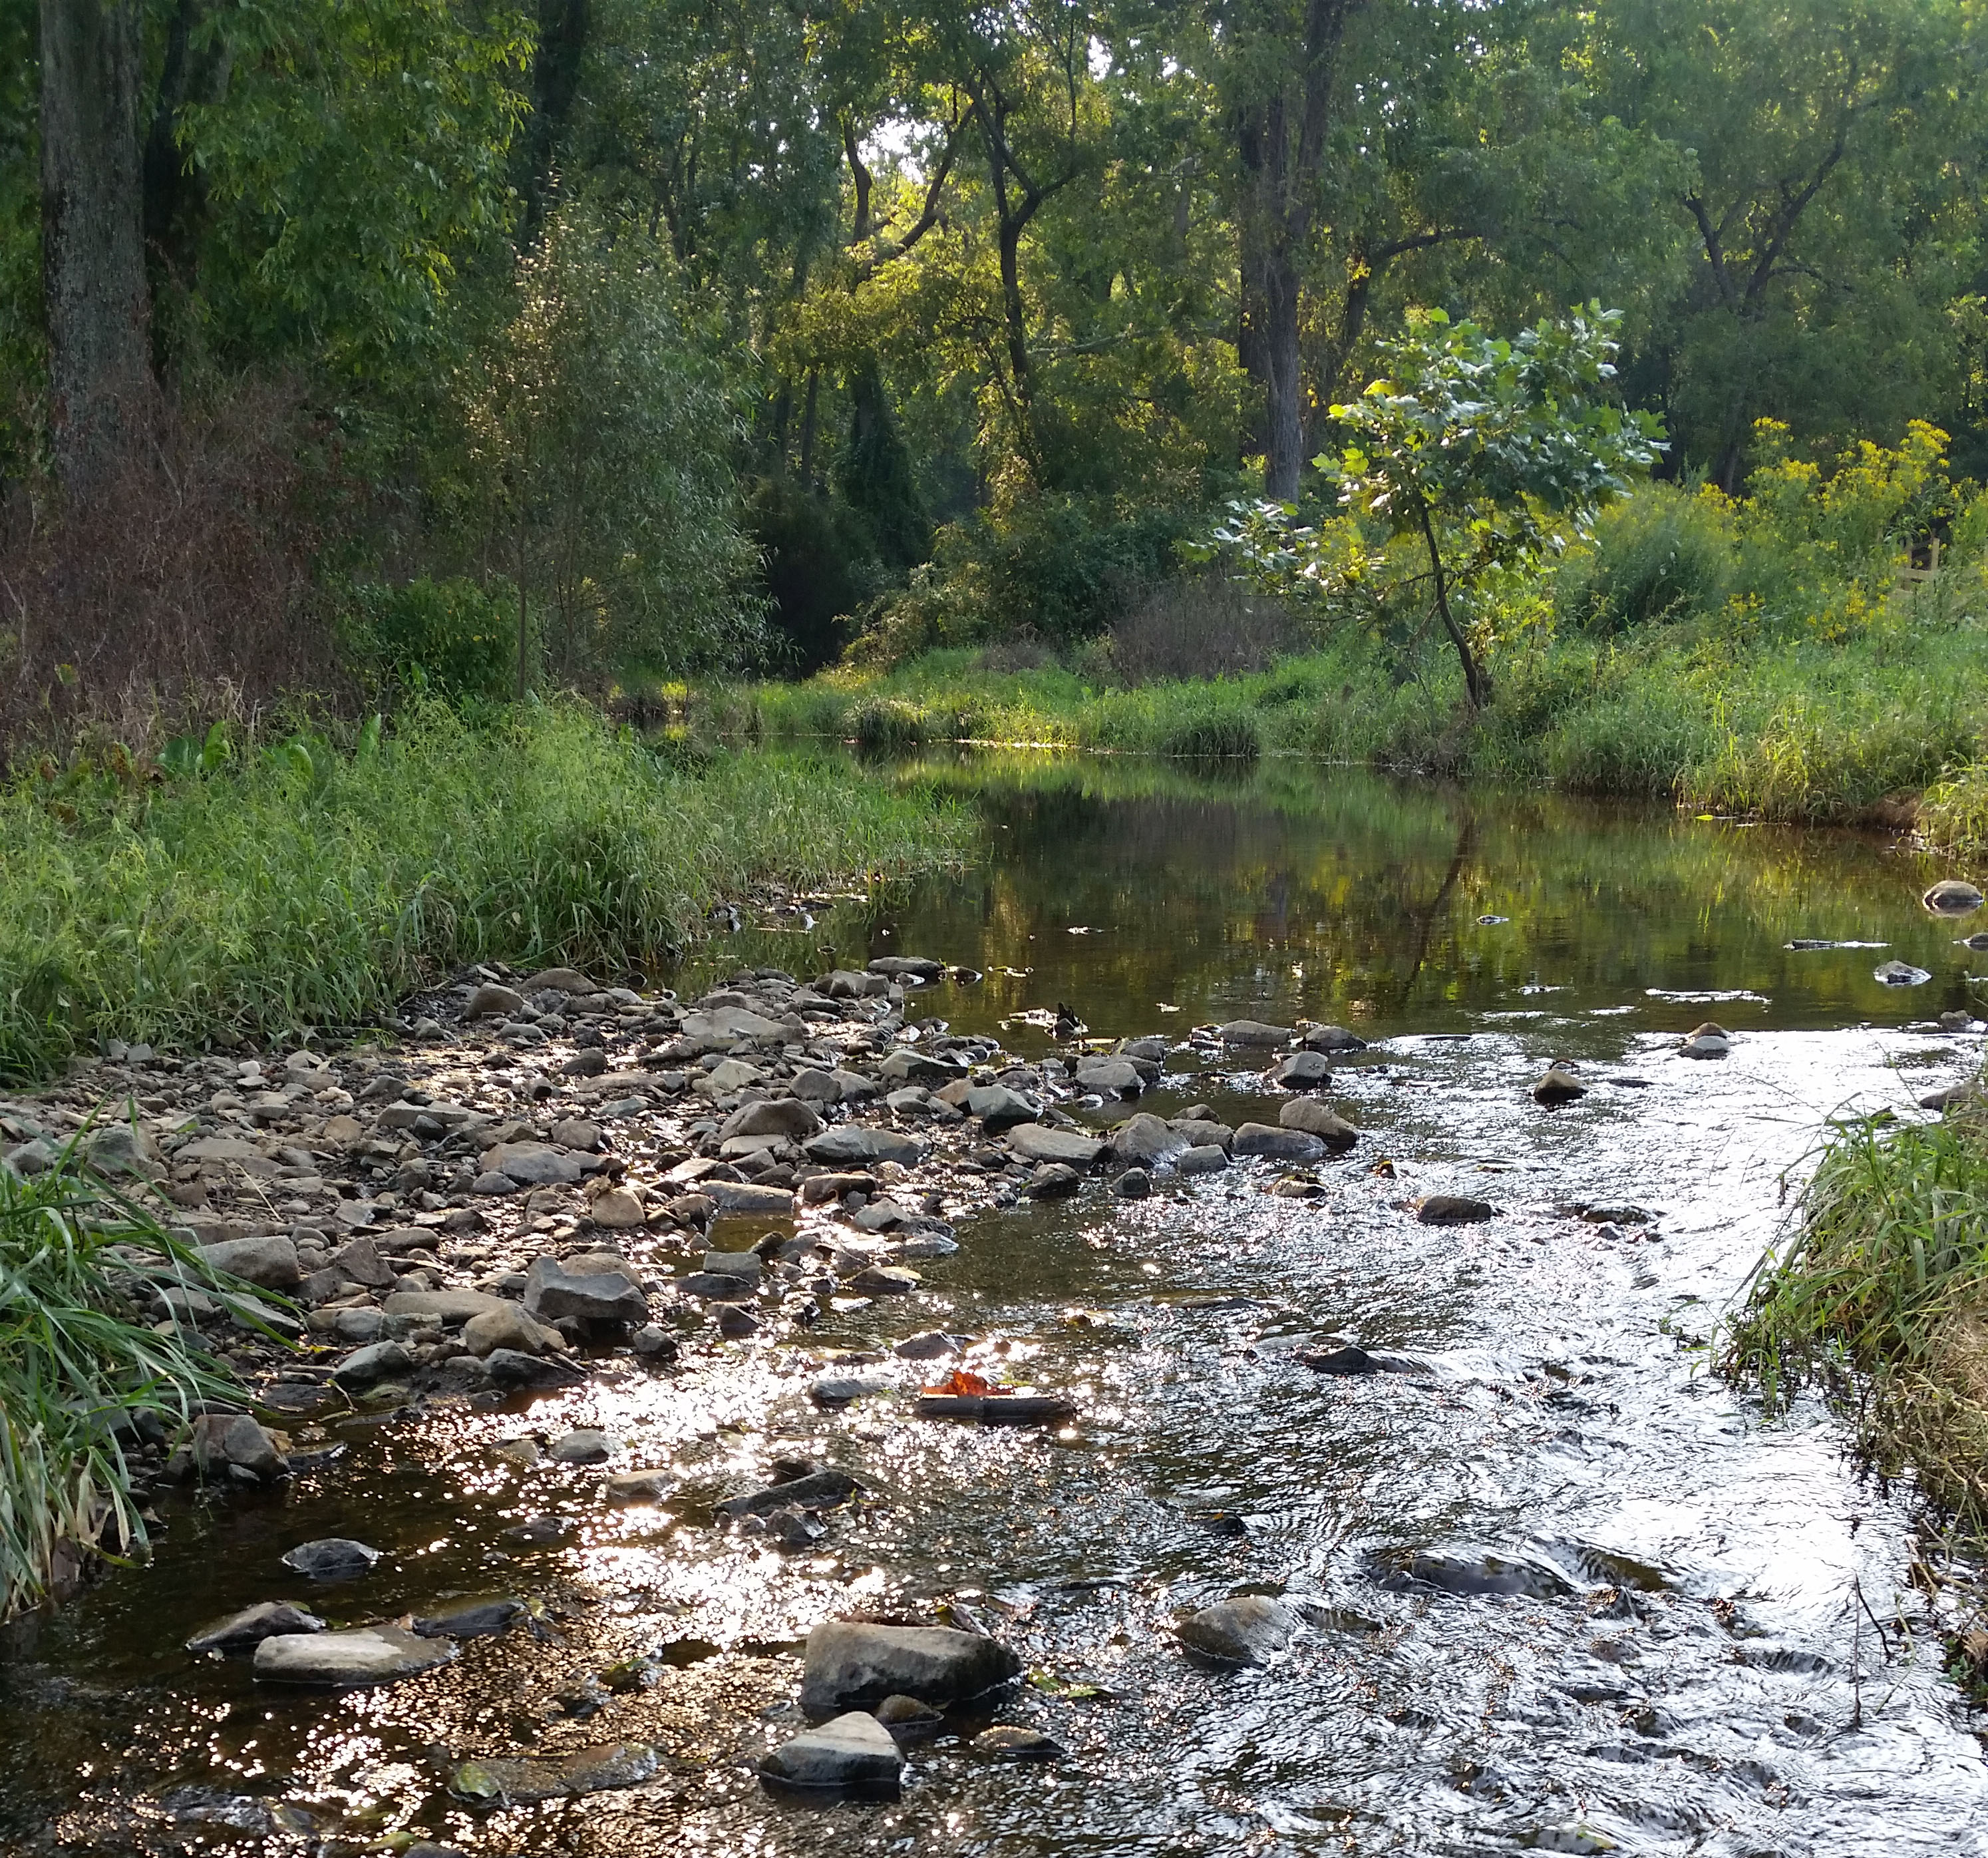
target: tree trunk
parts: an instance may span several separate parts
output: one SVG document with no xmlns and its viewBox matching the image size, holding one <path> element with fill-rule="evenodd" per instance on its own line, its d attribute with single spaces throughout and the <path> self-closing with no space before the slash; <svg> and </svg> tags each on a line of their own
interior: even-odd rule
<svg viewBox="0 0 1988 1858">
<path fill-rule="evenodd" d="M 149 384 L 149 308 L 143 237 L 143 195 L 138 128 L 142 59 L 141 8 L 137 0 L 40 0 L 40 124 L 44 303 L 50 350 L 52 415 L 58 470 L 66 489 L 84 489 L 110 458 L 119 437 L 120 405 L 136 401 Z"/>
<path fill-rule="evenodd" d="M 522 252 L 536 244 L 543 227 L 559 154 L 571 121 L 590 23 L 590 0 L 539 0 L 536 42 L 531 75 L 532 109 L 520 140 L 519 209 L 516 244 Z"/>
<path fill-rule="evenodd" d="M 1263 328 L 1261 337 L 1266 390 L 1265 489 L 1269 497 L 1284 503 L 1296 501 L 1304 457 L 1305 399 L 1300 350 L 1300 285 L 1290 248 L 1279 241 L 1266 256 L 1263 270 Z"/>
</svg>

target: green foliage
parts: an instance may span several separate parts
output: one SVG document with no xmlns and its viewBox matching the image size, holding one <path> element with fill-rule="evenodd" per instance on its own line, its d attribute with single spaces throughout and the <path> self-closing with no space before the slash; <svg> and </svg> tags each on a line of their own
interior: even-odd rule
<svg viewBox="0 0 1988 1858">
<path fill-rule="evenodd" d="M 349 590 L 348 648 L 360 663 L 394 689 L 404 692 L 430 691 L 452 700 L 500 699 L 509 692 L 515 676 L 517 645 L 514 594 L 510 608 L 466 577 L 438 581 L 423 577 L 397 586 L 362 582 Z"/>
<path fill-rule="evenodd" d="M 1672 485 L 1652 484 L 1602 512 L 1594 526 L 1587 548 L 1576 551 L 1554 581 L 1554 607 L 1562 622 L 1598 635 L 1614 635 L 1652 624 L 1706 620 L 1719 615 L 1735 587 L 1737 540 L 1730 517 L 1712 502 Z"/>
<path fill-rule="evenodd" d="M 844 645 L 853 616 L 877 591 L 879 572 L 866 526 L 842 499 L 813 492 L 789 476 L 765 479 L 753 488 L 746 516 L 752 539 L 761 553 L 769 613 L 769 655 L 783 672 L 806 676 L 835 660 Z"/>
<path fill-rule="evenodd" d="M 183 1426 L 197 1401 L 230 1396 L 233 1385 L 188 1328 L 151 1328 L 134 1302 L 171 1284 L 229 1296 L 241 1288 L 169 1234 L 150 1210 L 90 1178 L 73 1143 L 55 1166 L 28 1179 L 0 1169 L 0 1622 L 46 1596 L 66 1557 L 76 1565 L 96 1548 L 123 1555 L 147 1540 L 126 1450 L 135 1423 L 147 1417 Z"/>
<path fill-rule="evenodd" d="M 167 1044 L 198 1041 L 218 1027 L 278 1037 L 303 1027 L 364 1025 L 390 1016 L 404 994 L 464 961 L 566 962 L 618 972 L 677 949 L 712 902 L 765 880 L 810 885 L 945 855 L 956 832 L 919 800 L 779 761 L 727 756 L 702 773 L 683 772 L 580 706 L 529 705 L 481 728 L 431 699 L 411 706 L 394 733 L 348 755 L 320 739 L 296 737 L 196 780 L 133 787 L 106 780 L 68 785 L 59 799 L 31 780 L 0 790 L 0 1076 L 43 1075 L 80 1045 L 110 1035 Z"/>
<path fill-rule="evenodd" d="M 1982 1468 L 1988 1440 L 1988 1339 L 1980 1325 L 1988 1301 L 1988 1135 L 1978 1100 L 1931 1125 L 1894 1127 L 1888 1116 L 1858 1121 L 1833 1136 L 1803 1197 L 1801 1223 L 1789 1244 L 1764 1257 L 1723 1342 L 1726 1372 L 1757 1382 L 1771 1403 L 1783 1403 L 1801 1386 L 1818 1380 L 1839 1394 L 1849 1393 L 1853 1374 L 1865 1378 L 1869 1395 L 1861 1406 L 1866 1444 L 1889 1470 L 1910 1463 L 1930 1495 L 1978 1532 L 1988 1527 L 1988 1477 Z"/>
<path fill-rule="evenodd" d="M 531 44 L 525 14 L 498 5 L 470 14 L 445 0 L 401 0 L 364 7 L 343 0 L 246 0 L 203 12 L 200 34 L 225 56 L 230 77 L 222 99 L 189 103 L 181 114 L 181 137 L 211 201 L 211 249 L 201 268 L 201 313 L 230 358 L 306 361 L 367 380 L 410 383 L 445 360 L 450 302 L 467 262 L 502 240 L 509 226 L 508 151 L 526 105 L 518 81 Z"/>
<path fill-rule="evenodd" d="M 737 426 L 722 374 L 696 340 L 668 245 L 581 205 L 560 208 L 520 270 L 519 308 L 489 364 L 475 408 L 473 450 L 495 526 L 494 544 L 537 618 L 546 668 L 560 682 L 630 667 L 670 674 L 726 662 L 759 644 L 759 617 L 746 592 L 756 563 L 739 526 L 729 452 Z"/>
</svg>

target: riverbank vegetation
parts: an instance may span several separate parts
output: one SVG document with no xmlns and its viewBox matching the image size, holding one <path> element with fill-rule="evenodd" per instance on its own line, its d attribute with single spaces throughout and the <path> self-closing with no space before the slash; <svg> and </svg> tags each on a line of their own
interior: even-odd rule
<svg viewBox="0 0 1988 1858">
<path fill-rule="evenodd" d="M 192 1249 L 174 1239 L 136 1202 L 110 1192 L 83 1171 L 74 1144 L 31 1179 L 0 1169 L 0 1623 L 49 1594 L 96 1550 L 120 1555 L 144 1545 L 147 1525 L 134 1493 L 131 1454 L 143 1440 L 183 1429 L 198 1403 L 236 1391 L 191 1325 L 145 1327 L 137 1305 L 163 1286 L 225 1292 L 228 1281 Z"/>
<path fill-rule="evenodd" d="M 715 902 L 771 883 L 802 888 L 906 868 L 948 855 L 962 836 L 958 819 L 920 796 L 790 760 L 752 755 L 686 767 L 576 702 L 526 706 L 475 723 L 434 702 L 404 711 L 395 730 L 289 735 L 274 742 L 175 741 L 160 760 L 51 761 L 0 794 L 0 1076 L 45 1075 L 78 1047 L 106 1037 L 179 1045 L 221 1035 L 284 1038 L 378 1024 L 405 994 L 466 962 L 572 963 L 608 973 L 643 969 L 678 952 Z"/>
</svg>

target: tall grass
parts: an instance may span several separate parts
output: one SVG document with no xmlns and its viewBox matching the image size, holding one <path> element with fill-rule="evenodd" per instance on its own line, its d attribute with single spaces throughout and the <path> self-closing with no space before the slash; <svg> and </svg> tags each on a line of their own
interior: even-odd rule
<svg viewBox="0 0 1988 1858">
<path fill-rule="evenodd" d="M 163 1044 L 197 1040 L 220 1027 L 266 1034 L 374 1022 L 408 990 L 459 963 L 494 959 L 625 970 L 679 948 L 713 901 L 764 882 L 807 885 L 944 857 L 961 841 L 965 826 L 927 798 L 795 761 L 756 755 L 724 756 L 702 770 L 680 768 L 580 706 L 526 707 L 489 726 L 472 726 L 439 705 L 409 713 L 395 736 L 359 755 L 306 750 L 130 791 L 113 781 L 19 782 L 0 793 L 0 1077 L 45 1075 L 80 1044 L 109 1035 Z"/>
<path fill-rule="evenodd" d="M 1886 1468 L 1912 1466 L 1929 1496 L 1976 1531 L 1988 1529 L 1988 1108 L 1978 1102 L 1936 1124 L 1892 1127 L 1873 1121 L 1836 1133 L 1805 1193 L 1800 1227 L 1787 1250 L 1764 1261 L 1723 1341 L 1726 1371 L 1757 1382 L 1772 1404 L 1811 1382 L 1861 1399 L 1866 1445 Z"/>
<path fill-rule="evenodd" d="M 838 735 L 881 747 L 963 739 L 1165 754 L 1282 753 L 1511 783 L 1551 784 L 1584 793 L 1670 799 L 1711 809 L 1790 821 L 1849 821 L 1898 791 L 1917 793 L 1970 763 L 1988 738 L 1975 693 L 1988 679 L 1988 633 L 1972 626 L 1866 632 L 1845 640 L 1705 638 L 1688 628 L 1655 626 L 1613 640 L 1573 632 L 1513 647 L 1495 662 L 1496 700 L 1479 717 L 1467 714 L 1454 666 L 1435 650 L 1397 655 L 1353 635 L 1247 675 L 1121 685 L 1057 666 L 1015 672 L 987 670 L 966 650 L 935 651 L 874 676 L 838 671 L 806 683 L 702 694 L 706 724 L 765 739 Z M 1988 773 L 1932 807 L 1964 849 L 1988 850 Z"/>
<path fill-rule="evenodd" d="M 46 1596 L 65 1561 L 100 1548 L 123 1554 L 145 1538 L 124 1446 L 135 1416 L 150 1413 L 175 1426 L 185 1423 L 194 1401 L 228 1396 L 232 1386 L 187 1328 L 157 1332 L 143 1323 L 127 1295 L 150 1281 L 225 1290 L 227 1284 L 137 1205 L 91 1183 L 76 1169 L 73 1152 L 59 1166 L 26 1180 L 0 1169 L 0 1620 Z"/>
</svg>

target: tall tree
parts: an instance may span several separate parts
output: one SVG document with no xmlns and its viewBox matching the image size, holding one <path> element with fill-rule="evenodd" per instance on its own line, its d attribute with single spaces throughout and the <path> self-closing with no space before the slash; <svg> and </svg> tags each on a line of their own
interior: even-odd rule
<svg viewBox="0 0 1988 1858">
<path fill-rule="evenodd" d="M 1321 206 L 1324 163 L 1341 73 L 1341 52 L 1349 19 L 1368 2 L 1361 0 L 1245 0 L 1233 19 L 1232 69 L 1237 143 L 1242 181 L 1239 207 L 1243 327 L 1239 342 L 1248 370 L 1263 390 L 1266 492 L 1284 502 L 1296 497 L 1305 449 L 1305 392 L 1302 374 L 1300 300 L 1307 257 Z"/>
<path fill-rule="evenodd" d="M 49 344 L 52 428 L 59 473 L 69 490 L 83 489 L 103 468 L 117 444 L 123 408 L 144 388 L 150 363 L 149 306 L 144 256 L 139 127 L 143 14 L 140 0 L 40 0 L 40 128 L 44 304 Z"/>
</svg>

